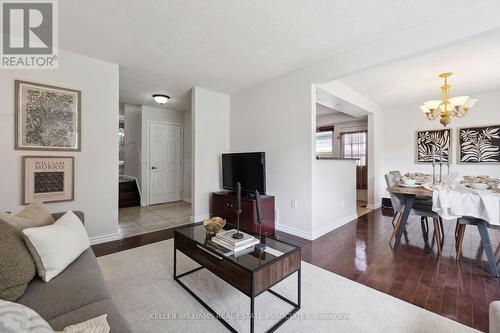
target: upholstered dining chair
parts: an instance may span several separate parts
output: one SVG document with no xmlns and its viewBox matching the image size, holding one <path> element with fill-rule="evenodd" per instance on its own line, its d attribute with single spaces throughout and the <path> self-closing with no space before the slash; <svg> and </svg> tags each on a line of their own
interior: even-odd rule
<svg viewBox="0 0 500 333">
<path fill-rule="evenodd" d="M 393 171 L 388 172 L 396 178 L 401 177 L 402 175 L 402 173 L 400 171 L 396 170 L 394 171 Z"/>
<path fill-rule="evenodd" d="M 423 218 L 432 218 L 434 226 L 434 235 L 435 241 L 437 246 L 438 254 L 440 254 L 443 246 L 442 229 L 441 230 L 440 216 L 436 213 L 432 211 L 432 206 L 424 205 L 419 205 L 416 201 L 410 211 L 410 215 L 419 216 Z M 392 247 L 392 242 L 395 237 L 400 225 L 401 219 L 403 215 L 404 207 L 404 199 L 403 195 L 394 193 L 390 193 L 390 197 L 393 208 L 395 213 L 395 217 L 396 223 L 392 234 L 389 241 L 389 242 Z M 388 188 L 397 185 L 395 177 L 391 174 L 386 174 L 385 177 Z"/>
<path fill-rule="evenodd" d="M 480 234 L 481 240 L 482 245 L 487 257 L 490 267 L 490 271 L 493 277 L 499 277 L 499 272 L 496 263 L 495 251 L 494 253 L 488 231 L 488 228 L 499 229 L 499 227 L 490 225 L 486 221 L 479 219 L 471 217 L 462 217 L 457 220 L 457 229 L 455 237 L 456 260 L 458 261 L 461 255 L 463 242 L 466 226 L 469 225 L 476 226 Z"/>
<path fill-rule="evenodd" d="M 428 206 L 432 207 L 432 198 L 428 198 L 416 196 L 414 204 L 420 206 Z M 395 170 L 393 171 L 389 171 L 390 174 L 396 179 L 402 176 L 402 174 L 399 170 Z M 443 222 L 441 218 L 440 217 L 439 221 L 441 229 L 442 235 L 441 233 L 442 241 L 443 242 L 444 242 L 445 234 L 444 236 L 444 231 Z M 426 218 L 422 217 L 421 223 L 425 222 L 425 226 L 427 231 L 428 231 L 428 222 Z M 394 218 L 392 222 L 392 223 L 394 227 Z"/>
</svg>

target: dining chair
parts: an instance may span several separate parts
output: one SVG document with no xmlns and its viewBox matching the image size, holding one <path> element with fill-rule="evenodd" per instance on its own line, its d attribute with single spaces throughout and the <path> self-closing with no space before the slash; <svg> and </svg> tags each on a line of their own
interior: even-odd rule
<svg viewBox="0 0 500 333">
<path fill-rule="evenodd" d="M 457 262 L 460 259 L 462 248 L 465 231 L 467 225 L 472 225 L 477 227 L 480 234 L 482 244 L 488 260 L 491 274 L 495 277 L 499 277 L 498 269 L 496 263 L 496 259 L 495 254 L 492 247 L 491 242 L 487 228 L 498 229 L 500 228 L 497 226 L 493 226 L 487 223 L 487 221 L 471 217 L 462 217 L 457 220 L 457 228 L 455 248 L 456 248 L 456 258 Z"/>
<path fill-rule="evenodd" d="M 434 226 L 434 235 L 435 241 L 437 245 L 438 254 L 440 254 L 443 246 L 442 229 L 440 221 L 440 216 L 436 213 L 432 211 L 432 206 L 426 205 L 420 205 L 416 201 L 410 211 L 410 215 L 419 216 L 423 218 L 432 218 Z M 390 193 L 390 197 L 391 201 L 395 214 L 393 221 L 396 220 L 393 232 L 390 238 L 389 243 L 391 244 L 396 235 L 396 232 L 399 230 L 401 219 L 403 215 L 404 208 L 404 204 L 405 200 L 402 194 Z M 391 187 L 397 185 L 396 178 L 390 173 L 385 175 L 386 182 L 388 187 Z"/>
<path fill-rule="evenodd" d="M 415 201 L 415 205 L 422 206 L 428 206 L 432 207 L 432 198 L 431 198 L 416 196 Z M 402 173 L 398 170 L 388 172 L 396 179 L 402 176 Z M 442 218 L 439 218 L 440 227 L 442 232 L 441 234 L 442 242 L 444 242 L 445 234 L 444 236 L 444 231 L 443 222 Z M 424 223 L 425 221 L 425 225 L 427 232 L 428 230 L 428 223 L 427 219 L 422 218 L 421 222 Z M 394 227 L 394 218 L 392 223 Z"/>
<path fill-rule="evenodd" d="M 400 171 L 394 170 L 396 171 L 390 171 L 389 173 L 395 177 L 396 178 L 401 177 L 402 175 Z"/>
</svg>

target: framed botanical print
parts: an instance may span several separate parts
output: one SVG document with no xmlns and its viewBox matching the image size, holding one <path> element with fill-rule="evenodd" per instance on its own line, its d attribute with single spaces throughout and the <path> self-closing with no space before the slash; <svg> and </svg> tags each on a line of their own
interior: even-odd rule
<svg viewBox="0 0 500 333">
<path fill-rule="evenodd" d="M 20 150 L 74 151 L 80 151 L 81 105 L 81 91 L 16 80 L 15 85 L 15 149 Z"/>
<path fill-rule="evenodd" d="M 434 158 L 438 164 L 440 161 L 440 157 L 442 156 L 441 162 L 445 163 L 449 161 L 451 162 L 451 129 L 443 129 L 441 130 L 429 130 L 417 131 L 416 136 L 416 163 L 432 163 Z"/>
<path fill-rule="evenodd" d="M 36 200 L 41 200 L 45 202 L 51 202 L 70 201 L 74 200 L 74 157 L 33 156 L 22 156 L 22 172 L 23 176 L 22 193 L 22 204 L 24 205 Z"/>
<path fill-rule="evenodd" d="M 500 163 L 500 125 L 491 125 L 487 126 L 463 128 L 458 129 L 458 139 L 459 143 L 458 150 L 458 163 L 465 164 L 483 164 Z"/>
</svg>

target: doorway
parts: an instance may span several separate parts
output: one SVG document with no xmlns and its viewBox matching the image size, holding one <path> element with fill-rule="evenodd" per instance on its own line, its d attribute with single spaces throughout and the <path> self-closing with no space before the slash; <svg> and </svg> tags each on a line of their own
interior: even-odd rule
<svg viewBox="0 0 500 333">
<path fill-rule="evenodd" d="M 149 126 L 149 200 L 150 205 L 178 201 L 182 201 L 182 178 L 183 174 L 182 161 L 183 157 L 182 146 L 182 125 L 156 121 L 150 121 Z"/>
</svg>

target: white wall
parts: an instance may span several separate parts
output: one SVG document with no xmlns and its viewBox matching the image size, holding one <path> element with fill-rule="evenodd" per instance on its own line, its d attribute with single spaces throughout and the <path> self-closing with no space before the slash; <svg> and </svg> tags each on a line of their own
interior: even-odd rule
<svg viewBox="0 0 500 333">
<path fill-rule="evenodd" d="M 151 121 L 159 121 L 183 125 L 184 121 L 184 112 L 180 111 L 169 110 L 164 108 L 157 108 L 143 105 L 142 108 L 141 131 L 141 147 L 142 154 L 141 167 L 142 172 L 141 181 L 141 205 L 144 206 L 149 205 L 149 172 L 150 168 L 149 161 L 149 125 Z"/>
<path fill-rule="evenodd" d="M 356 209 L 356 161 L 352 160 L 315 160 L 313 164 L 313 204 L 312 219 L 313 223 L 311 235 L 304 235 L 303 238 L 313 239 L 317 238 L 357 218 Z"/>
<path fill-rule="evenodd" d="M 59 50 L 59 70 L 0 70 L 0 184 L 0 211 L 13 211 L 20 205 L 21 195 L 21 156 L 29 155 L 58 156 L 75 156 L 75 201 L 60 203 L 47 203 L 48 208 L 53 212 L 72 210 L 81 210 L 85 212 L 86 221 L 85 226 L 93 243 L 112 240 L 119 238 L 118 229 L 118 144 L 119 90 L 119 72 L 118 65 Z M 81 152 L 14 151 L 14 83 L 15 79 L 81 90 L 81 140 L 82 148 Z"/>
<path fill-rule="evenodd" d="M 210 213 L 210 192 L 221 190 L 221 154 L 229 151 L 229 96 L 197 87 L 192 88 L 192 100 L 191 104 L 192 116 L 193 147 L 192 156 L 193 175 L 192 180 L 192 190 L 193 220 L 196 222 L 208 217 Z"/>
<path fill-rule="evenodd" d="M 287 75 L 276 79 L 235 93 L 231 95 L 231 152 L 262 151 L 266 152 L 266 178 L 268 194 L 276 196 L 276 227 L 280 230 L 297 230 L 295 234 L 311 234 L 312 186 L 312 160 L 314 152 L 313 143 L 313 122 L 311 114 L 312 100 L 311 85 L 301 80 L 289 80 Z M 292 209 L 291 200 L 297 200 L 297 207 Z"/>
<path fill-rule="evenodd" d="M 142 145 L 142 128 L 141 130 L 142 122 L 142 110 L 141 106 L 125 104 L 124 107 L 125 137 L 125 153 L 124 174 L 135 177 L 140 188 L 141 187 L 142 173 L 141 165 Z"/>
<path fill-rule="evenodd" d="M 192 183 L 191 185 L 192 171 L 192 161 L 191 163 L 192 155 L 192 124 L 191 108 L 184 112 L 184 162 L 183 193 L 183 201 L 191 202 L 191 191 Z"/>
<path fill-rule="evenodd" d="M 384 173 L 394 170 L 399 170 L 403 172 L 419 172 L 432 173 L 432 165 L 415 163 L 416 130 L 439 129 L 443 128 L 438 119 L 431 121 L 427 120 L 425 116 L 419 109 L 419 103 L 391 108 L 385 110 L 385 127 L 383 145 L 384 143 Z M 487 175 L 500 178 L 500 164 L 476 165 L 457 164 L 458 134 L 457 129 L 463 127 L 500 124 L 500 112 L 498 106 L 500 99 L 500 91 L 496 91 L 479 95 L 475 95 L 479 100 L 466 117 L 453 119 L 447 127 L 452 129 L 452 161 L 451 172 L 458 172 L 460 176 L 469 175 Z M 383 183 L 380 192 L 385 194 L 385 187 Z"/>
</svg>

